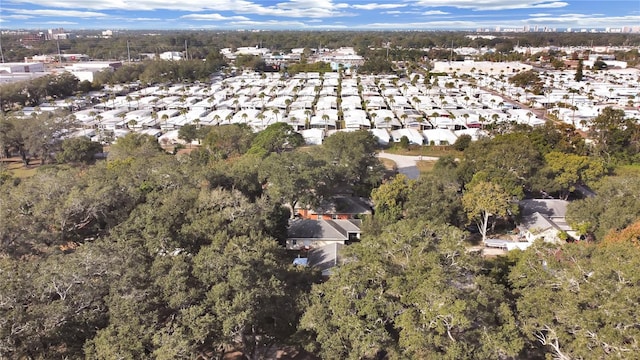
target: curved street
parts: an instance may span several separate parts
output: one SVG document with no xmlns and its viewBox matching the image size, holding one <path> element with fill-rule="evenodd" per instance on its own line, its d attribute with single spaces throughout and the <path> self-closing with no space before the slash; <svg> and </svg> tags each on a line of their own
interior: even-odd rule
<svg viewBox="0 0 640 360">
<path fill-rule="evenodd" d="M 428 161 L 437 161 L 439 157 L 423 156 L 413 156 L 392 154 L 383 152 L 377 154 L 378 157 L 387 159 L 391 160 L 395 162 L 397 167 L 397 171 L 405 175 L 411 179 L 416 179 L 419 177 L 420 173 L 416 163 L 421 160 Z"/>
</svg>

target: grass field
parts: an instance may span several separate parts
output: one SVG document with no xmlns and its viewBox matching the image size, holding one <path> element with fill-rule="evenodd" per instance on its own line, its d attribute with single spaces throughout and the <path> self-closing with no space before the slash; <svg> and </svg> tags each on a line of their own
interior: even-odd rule
<svg viewBox="0 0 640 360">
<path fill-rule="evenodd" d="M 614 169 L 614 174 L 618 176 L 635 176 L 633 175 L 640 177 L 640 164 L 635 164 L 631 165 L 625 165 L 619 166 Z"/>
<path fill-rule="evenodd" d="M 33 176 L 37 171 L 39 165 L 30 165 L 26 168 L 20 159 L 3 159 L 2 162 L 4 168 L 13 176 L 19 178 L 24 178 Z"/>
<path fill-rule="evenodd" d="M 422 160 L 424 161 L 417 161 L 416 164 L 421 174 L 424 173 L 432 171 L 436 163 L 436 161 L 426 161 Z"/>
<path fill-rule="evenodd" d="M 455 150 L 451 147 L 439 146 L 426 146 L 422 147 L 418 146 L 412 146 L 408 149 L 404 149 L 393 147 L 384 150 L 385 152 L 393 154 L 403 155 L 418 156 L 422 155 L 423 156 L 439 157 L 448 156 L 452 156 L 456 158 L 460 158 L 463 154 L 463 152 Z"/>
</svg>

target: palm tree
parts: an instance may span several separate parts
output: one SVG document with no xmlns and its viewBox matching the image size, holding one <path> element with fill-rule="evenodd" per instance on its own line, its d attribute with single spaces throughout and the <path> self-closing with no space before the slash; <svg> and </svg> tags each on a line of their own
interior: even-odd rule
<svg viewBox="0 0 640 360">
<path fill-rule="evenodd" d="M 213 119 L 216 123 L 216 125 L 219 125 L 220 119 L 220 118 L 219 114 L 215 114 L 213 118 Z"/>
<path fill-rule="evenodd" d="M 122 111 L 124 112 L 122 112 L 117 115 L 123 122 L 126 116 L 126 112 Z"/>
<path fill-rule="evenodd" d="M 241 116 L 242 118 L 244 123 L 247 123 L 248 115 L 246 112 L 243 112 Z"/>
<path fill-rule="evenodd" d="M 297 127 L 298 121 L 297 117 L 293 116 L 292 115 L 289 119 L 290 122 L 296 126 L 294 127 L 297 131 Z"/>
<path fill-rule="evenodd" d="M 103 135 L 102 123 L 103 117 L 99 114 L 97 115 L 95 115 L 95 119 L 98 123 L 97 129 L 98 127 L 98 139 L 101 144 L 102 140 L 102 133 Z"/>
<path fill-rule="evenodd" d="M 388 100 L 389 102 L 391 107 L 394 107 L 395 103 L 395 100 L 393 95 L 388 95 Z"/>
<path fill-rule="evenodd" d="M 266 94 L 264 92 L 260 92 L 259 97 L 262 103 L 262 106 L 263 110 L 265 106 L 265 99 L 264 101 Z"/>
<path fill-rule="evenodd" d="M 326 114 L 324 114 L 323 113 L 322 118 L 325 124 L 325 131 L 328 131 L 328 121 L 330 117 Z"/>
<path fill-rule="evenodd" d="M 404 113 L 400 116 L 401 120 L 402 118 L 403 126 L 406 126 L 406 120 L 408 119 L 408 115 L 405 113 Z"/>
<path fill-rule="evenodd" d="M 416 96 L 413 96 L 412 99 L 413 104 L 417 111 L 419 108 L 420 103 L 421 105 L 421 100 Z"/>
<path fill-rule="evenodd" d="M 273 109 L 273 111 L 272 111 L 275 116 L 276 120 L 276 122 L 279 122 L 278 116 L 280 112 L 279 109 L 275 108 L 277 109 Z"/>
<path fill-rule="evenodd" d="M 257 115 L 257 117 L 261 122 L 262 129 L 264 129 L 264 121 L 265 117 L 264 112 L 261 112 L 261 113 Z"/>
<path fill-rule="evenodd" d="M 128 124 L 127 123 L 129 129 L 133 129 L 138 123 L 135 119 L 133 119 L 129 121 Z"/>
<path fill-rule="evenodd" d="M 377 113 L 374 112 L 370 114 L 371 122 L 372 122 L 372 126 L 376 125 L 375 124 L 375 118 L 377 117 Z"/>
<path fill-rule="evenodd" d="M 239 109 L 239 99 L 237 98 L 235 98 L 233 102 L 233 104 L 235 107 L 235 111 L 238 111 Z"/>
<path fill-rule="evenodd" d="M 305 128 L 308 129 L 310 125 L 310 117 L 312 113 L 312 111 L 308 109 L 307 108 L 304 112 L 307 117 L 305 124 Z"/>
<path fill-rule="evenodd" d="M 530 121 L 532 116 L 533 116 L 533 113 L 529 111 L 529 113 L 528 111 L 526 115 L 528 118 L 528 125 L 530 125 Z"/>
<path fill-rule="evenodd" d="M 390 128 L 390 123 L 392 120 L 392 118 L 388 116 L 384 118 L 385 123 L 387 124 L 387 128 Z"/>
<path fill-rule="evenodd" d="M 166 127 L 169 117 L 166 113 L 162 115 L 161 119 L 164 126 Z"/>
</svg>

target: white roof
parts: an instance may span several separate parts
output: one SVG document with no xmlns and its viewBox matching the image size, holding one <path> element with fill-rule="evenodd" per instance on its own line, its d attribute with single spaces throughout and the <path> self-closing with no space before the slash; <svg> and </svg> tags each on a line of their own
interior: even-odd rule
<svg viewBox="0 0 640 360">
<path fill-rule="evenodd" d="M 390 134 L 394 142 L 399 142 L 402 137 L 406 136 L 411 144 L 415 144 L 422 145 L 424 142 L 424 138 L 418 130 L 404 128 L 406 129 L 399 129 L 391 131 Z"/>
<path fill-rule="evenodd" d="M 453 144 L 457 140 L 457 136 L 450 130 L 446 129 L 434 128 L 436 129 L 427 129 L 422 132 L 427 144 L 429 144 L 433 141 L 437 145 L 443 142 L 447 142 L 449 144 Z"/>
</svg>

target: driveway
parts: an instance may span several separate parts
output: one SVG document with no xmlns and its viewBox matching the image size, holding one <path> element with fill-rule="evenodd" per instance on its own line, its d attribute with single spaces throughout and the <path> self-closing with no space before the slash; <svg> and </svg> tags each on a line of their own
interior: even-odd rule
<svg viewBox="0 0 640 360">
<path fill-rule="evenodd" d="M 429 161 L 437 161 L 439 157 L 419 156 L 413 156 L 399 155 L 380 152 L 377 156 L 381 158 L 389 159 L 395 162 L 397 167 L 398 172 L 405 175 L 411 179 L 417 179 L 420 174 L 415 162 L 422 160 Z"/>
</svg>

